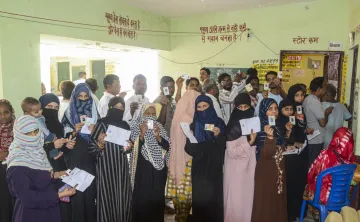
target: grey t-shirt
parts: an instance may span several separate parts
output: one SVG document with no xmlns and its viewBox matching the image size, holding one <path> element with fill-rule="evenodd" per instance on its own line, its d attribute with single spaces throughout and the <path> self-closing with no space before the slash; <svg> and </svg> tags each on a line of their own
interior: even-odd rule
<svg viewBox="0 0 360 222">
<path fill-rule="evenodd" d="M 317 136 L 308 142 L 310 144 L 320 144 L 324 143 L 325 132 L 325 128 L 321 127 L 318 121 L 325 118 L 325 113 L 322 104 L 318 98 L 314 95 L 310 94 L 305 99 L 303 103 L 304 111 L 306 118 L 307 124 L 307 128 L 311 128 L 315 130 L 313 131 L 319 130 L 321 134 Z"/>
</svg>

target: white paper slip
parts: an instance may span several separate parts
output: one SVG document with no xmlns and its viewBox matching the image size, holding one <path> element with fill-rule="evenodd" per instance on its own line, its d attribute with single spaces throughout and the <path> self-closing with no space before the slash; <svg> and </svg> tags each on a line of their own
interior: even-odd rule
<svg viewBox="0 0 360 222">
<path fill-rule="evenodd" d="M 304 144 L 303 143 L 301 147 L 299 147 L 298 148 L 296 144 L 295 145 L 297 148 L 296 148 L 292 150 L 288 150 L 283 152 L 282 155 L 289 155 L 298 154 L 298 155 L 304 150 L 307 145 L 307 141 L 305 141 Z"/>
<path fill-rule="evenodd" d="M 302 106 L 300 105 L 298 106 L 296 106 L 297 112 L 297 114 L 302 114 Z"/>
<path fill-rule="evenodd" d="M 264 83 L 264 90 L 267 91 L 269 90 L 269 83 Z"/>
<path fill-rule="evenodd" d="M 275 126 L 276 124 L 275 120 L 275 116 L 270 116 L 269 115 L 268 120 L 270 126 Z"/>
<path fill-rule="evenodd" d="M 278 74 L 277 78 L 278 77 L 280 79 L 282 79 L 283 75 L 282 77 L 283 72 L 281 71 L 279 71 Z"/>
<path fill-rule="evenodd" d="M 128 144 L 127 139 L 128 141 L 130 137 L 131 131 L 126 130 L 112 125 L 109 125 L 109 126 L 106 132 L 106 137 L 103 139 L 108 142 L 109 142 L 122 146 L 127 146 Z"/>
<path fill-rule="evenodd" d="M 169 88 L 167 87 L 163 87 L 163 92 L 165 96 L 166 96 L 170 94 L 169 92 Z"/>
<path fill-rule="evenodd" d="M 242 119 L 238 122 L 240 122 L 241 129 L 242 131 L 242 135 L 249 135 L 251 134 L 251 130 L 253 130 L 253 133 L 256 133 L 261 131 L 261 126 L 259 117 L 254 117 L 252 118 L 246 119 Z"/>
<path fill-rule="evenodd" d="M 90 186 L 93 181 L 95 177 L 87 172 L 83 170 L 76 168 L 75 168 L 68 174 L 70 175 L 65 177 L 61 180 L 65 183 L 73 187 L 75 187 L 77 184 L 76 190 L 83 192 Z"/>
<path fill-rule="evenodd" d="M 289 121 L 292 125 L 296 125 L 296 123 L 295 116 L 289 116 Z"/>
<path fill-rule="evenodd" d="M 250 83 L 245 86 L 247 92 L 251 92 L 253 89 L 252 85 Z"/>
<path fill-rule="evenodd" d="M 197 139 L 195 137 L 191 132 L 190 128 L 190 124 L 188 123 L 183 122 L 181 123 L 180 124 L 180 125 L 183 131 L 186 136 L 190 141 L 192 143 L 198 143 Z"/>
<path fill-rule="evenodd" d="M 86 123 L 85 123 L 83 127 L 81 129 L 81 133 L 84 134 L 91 134 L 90 128 L 90 124 Z"/>
<path fill-rule="evenodd" d="M 190 75 L 186 74 L 182 74 L 181 77 L 182 78 L 185 80 L 190 79 Z"/>
<path fill-rule="evenodd" d="M 316 130 L 312 133 L 314 134 L 308 134 L 307 137 L 308 140 L 312 140 L 313 139 L 319 135 L 320 135 L 320 131 L 318 130 Z"/>
</svg>

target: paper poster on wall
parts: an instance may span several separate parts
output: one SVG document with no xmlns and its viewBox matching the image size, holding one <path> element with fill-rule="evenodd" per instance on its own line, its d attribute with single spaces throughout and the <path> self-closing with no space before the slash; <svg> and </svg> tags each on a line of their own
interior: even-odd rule
<svg viewBox="0 0 360 222">
<path fill-rule="evenodd" d="M 321 65 L 321 60 L 314 60 L 310 58 L 308 58 L 308 69 L 320 69 Z"/>
<path fill-rule="evenodd" d="M 283 56 L 282 65 L 283 68 L 288 69 L 297 68 L 301 68 L 302 62 L 302 56 L 299 56 L 290 55 L 286 56 Z"/>
<path fill-rule="evenodd" d="M 347 54 L 344 58 L 342 71 L 341 86 L 341 95 L 340 102 L 345 103 L 346 103 L 346 85 L 347 87 L 346 82 L 347 76 L 348 60 L 348 56 Z"/>
<path fill-rule="evenodd" d="M 340 58 L 340 54 L 333 54 L 335 55 L 330 55 L 328 61 L 328 79 L 331 80 L 338 81 L 338 70 Z"/>
<path fill-rule="evenodd" d="M 293 75 L 297 77 L 304 77 L 305 75 L 305 70 L 303 69 L 293 69 Z"/>
<path fill-rule="evenodd" d="M 260 84 L 264 84 L 265 80 L 266 73 L 270 71 L 273 71 L 278 72 L 279 70 L 279 60 L 277 59 L 264 59 L 260 60 L 253 60 L 253 63 L 252 68 L 256 68 L 258 72 L 258 77 L 260 81 Z"/>
</svg>

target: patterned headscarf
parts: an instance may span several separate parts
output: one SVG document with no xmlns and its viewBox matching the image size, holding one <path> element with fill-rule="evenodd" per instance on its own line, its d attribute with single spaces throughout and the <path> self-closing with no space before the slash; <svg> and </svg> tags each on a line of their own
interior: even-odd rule
<svg viewBox="0 0 360 222">
<path fill-rule="evenodd" d="M 340 127 L 335 133 L 329 145 L 328 149 L 322 151 L 311 166 L 309 170 L 308 177 L 308 182 L 305 188 L 305 195 L 313 199 L 315 193 L 316 185 L 316 181 L 319 174 L 323 171 L 329 168 L 337 166 L 343 164 L 350 164 L 355 163 L 354 148 L 354 139 L 353 134 L 350 129 L 344 127 Z M 327 175 L 323 180 L 320 196 L 321 203 L 326 203 L 328 198 L 329 193 L 331 189 L 332 183 L 331 175 Z"/>
<path fill-rule="evenodd" d="M 34 117 L 27 115 L 23 115 L 18 118 L 15 122 L 14 127 L 14 140 L 9 148 L 10 152 L 7 160 L 8 168 L 15 166 L 24 166 L 33 169 L 50 171 L 52 168 L 47 158 L 45 150 L 43 149 L 44 141 L 44 137 L 39 126 L 37 121 Z M 30 136 L 25 134 L 36 130 L 40 130 L 39 131 L 36 136 Z"/>
<path fill-rule="evenodd" d="M 218 117 L 213 105 L 212 99 L 209 97 L 205 95 L 199 95 L 195 101 L 195 112 L 193 121 L 194 127 L 194 135 L 198 142 L 200 143 L 206 140 L 211 140 L 215 139 L 214 133 L 211 131 L 205 130 L 205 125 L 208 124 L 212 124 L 220 129 L 220 133 L 224 133 L 225 125 L 224 121 L 220 118 Z M 209 107 L 205 110 L 201 111 L 197 111 L 196 109 L 197 105 L 202 102 L 205 102 L 209 104 Z"/>
<path fill-rule="evenodd" d="M 268 119 L 268 115 L 267 117 L 266 113 L 272 104 L 277 104 L 275 100 L 270 98 L 266 98 L 261 101 L 259 111 L 259 116 L 261 124 L 261 132 L 257 133 L 256 142 L 256 146 L 257 146 L 256 150 L 257 158 L 258 160 L 260 157 L 260 150 L 263 146 L 265 140 L 267 136 L 264 130 L 264 126 L 269 125 Z M 276 139 L 276 144 L 281 146 L 282 147 L 286 146 L 286 143 L 278 127 L 276 126 L 271 126 L 274 130 L 274 136 Z"/>
<path fill-rule="evenodd" d="M 98 116 L 96 105 L 91 95 L 91 91 L 87 84 L 83 83 L 79 83 L 75 88 L 72 93 L 71 97 L 71 101 L 68 107 L 65 112 L 62 122 L 65 128 L 65 134 L 71 132 L 75 129 L 75 125 L 81 122 L 80 116 L 86 115 L 88 117 L 93 118 L 95 122 L 97 122 Z M 88 94 L 89 99 L 85 100 L 81 100 L 77 98 L 82 91 Z M 86 141 L 90 141 L 90 135 L 79 132 L 78 134 Z"/>
<path fill-rule="evenodd" d="M 131 139 L 134 143 L 134 147 L 131 156 L 131 181 L 133 186 L 135 179 L 136 168 L 138 155 L 139 145 L 140 126 L 149 120 L 153 120 L 154 126 L 158 126 L 160 130 L 160 135 L 164 140 L 168 141 L 170 146 L 170 140 L 168 136 L 166 131 L 159 121 L 158 122 L 155 116 L 144 116 L 144 114 L 148 108 L 153 107 L 155 110 L 155 104 L 143 104 L 141 112 L 139 118 L 131 122 L 131 127 L 130 125 L 131 133 Z M 168 167 L 168 163 L 170 154 L 170 150 L 168 151 L 165 150 L 159 145 L 154 133 L 153 130 L 147 130 L 144 136 L 144 144 L 141 150 L 141 153 L 145 159 L 151 163 L 156 170 L 162 170 L 165 166 L 165 162 Z"/>
<path fill-rule="evenodd" d="M 12 119 L 11 120 L 9 123 L 0 124 L 0 150 L 3 151 L 7 151 L 9 148 L 13 140 L 13 127 L 15 119 L 15 112 L 11 104 L 8 100 L 2 99 L 0 100 L 0 104 L 4 104 L 8 106 L 9 106 L 11 114 Z"/>
</svg>

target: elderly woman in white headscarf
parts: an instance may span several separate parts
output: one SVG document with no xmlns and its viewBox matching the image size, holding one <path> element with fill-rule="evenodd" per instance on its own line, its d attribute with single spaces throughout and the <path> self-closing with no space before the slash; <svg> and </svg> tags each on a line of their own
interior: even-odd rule
<svg viewBox="0 0 360 222">
<path fill-rule="evenodd" d="M 134 145 L 131 156 L 131 181 L 133 188 L 133 222 L 153 221 L 160 222 L 164 221 L 165 193 L 165 189 L 167 174 L 167 167 L 169 156 L 170 140 L 164 127 L 157 121 L 156 114 L 156 109 L 154 104 L 145 104 L 142 108 L 140 117 L 132 122 L 131 127 L 131 140 L 133 141 Z"/>
</svg>

